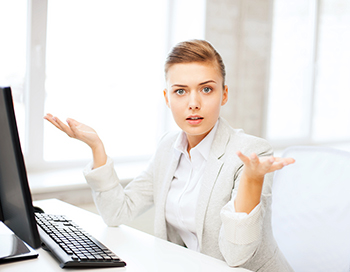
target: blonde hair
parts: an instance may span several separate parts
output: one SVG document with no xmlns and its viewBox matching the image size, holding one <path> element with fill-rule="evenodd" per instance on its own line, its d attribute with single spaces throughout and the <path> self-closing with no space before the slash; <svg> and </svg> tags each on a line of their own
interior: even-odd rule
<svg viewBox="0 0 350 272">
<path fill-rule="evenodd" d="M 191 40 L 187 41 L 181 42 L 174 46 L 168 55 L 165 64 L 165 76 L 166 76 L 170 67 L 175 64 L 184 63 L 199 62 L 208 63 L 212 63 L 217 66 L 218 69 L 222 76 L 223 82 L 223 87 L 225 84 L 225 79 L 226 73 L 224 64 L 222 59 L 220 55 L 210 43 L 204 40 Z"/>
</svg>

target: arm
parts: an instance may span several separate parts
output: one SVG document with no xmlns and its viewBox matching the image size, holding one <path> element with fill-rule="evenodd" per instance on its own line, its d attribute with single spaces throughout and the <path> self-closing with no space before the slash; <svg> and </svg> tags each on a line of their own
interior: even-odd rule
<svg viewBox="0 0 350 272">
<path fill-rule="evenodd" d="M 91 148 L 93 155 L 93 163 L 88 165 L 84 170 L 84 174 L 87 181 L 93 191 L 93 197 L 99 212 L 108 226 L 116 226 L 128 222 L 147 209 L 153 204 L 153 186 L 151 174 L 152 163 L 149 168 L 131 182 L 125 189 L 121 186 L 120 181 L 114 169 L 113 160 L 107 157 L 103 144 L 95 130 L 87 126 L 72 119 L 67 119 L 68 126 L 58 119 L 50 114 L 47 114 L 44 118 L 72 138 L 80 140 L 87 144 Z"/>
<path fill-rule="evenodd" d="M 244 166 L 239 185 L 237 195 L 235 201 L 235 206 L 236 212 L 244 212 L 248 214 L 260 203 L 261 194 L 263 186 L 264 178 L 267 173 L 271 173 L 277 170 L 281 169 L 285 166 L 294 163 L 295 160 L 291 158 L 276 158 L 272 156 L 267 158 L 259 158 L 254 152 L 250 157 L 250 158 L 244 155 L 238 150 L 237 154 L 244 164 Z"/>
<path fill-rule="evenodd" d="M 240 152 L 236 153 L 243 164 L 238 167 L 234 177 L 234 188 L 232 192 L 231 200 L 222 208 L 221 213 L 222 226 L 220 232 L 219 240 L 220 250 L 229 266 L 240 266 L 250 268 L 254 267 L 254 263 L 261 266 L 268 261 L 274 254 L 276 247 L 272 234 L 270 219 L 271 213 L 271 191 L 273 176 L 273 171 L 283 168 L 286 165 L 294 162 L 294 159 L 283 159 L 271 157 L 272 151 L 270 146 L 265 142 L 258 141 L 245 149 L 245 153 L 258 152 L 259 156 L 253 155 L 249 158 L 245 156 Z M 282 258 L 277 257 L 276 262 L 282 262 Z"/>
<path fill-rule="evenodd" d="M 91 164 L 84 169 L 84 175 L 88 184 L 92 190 L 94 201 L 99 212 L 105 222 L 109 226 L 117 226 L 121 224 L 126 224 L 145 211 L 153 205 L 153 180 L 150 169 L 151 165 L 124 188 L 122 186 L 114 168 L 114 164 L 111 158 L 108 158 L 106 164 L 96 169 L 91 170 Z"/>
</svg>

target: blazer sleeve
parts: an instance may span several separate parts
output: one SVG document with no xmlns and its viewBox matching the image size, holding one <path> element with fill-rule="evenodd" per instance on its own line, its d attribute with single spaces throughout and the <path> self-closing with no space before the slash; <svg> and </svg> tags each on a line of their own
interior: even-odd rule
<svg viewBox="0 0 350 272">
<path fill-rule="evenodd" d="M 243 168 L 243 163 L 235 173 L 234 182 L 234 187 L 230 201 L 221 209 L 220 218 L 221 216 L 222 224 L 219 236 L 219 245 L 221 252 L 229 266 L 241 266 L 252 258 L 261 245 L 264 233 L 267 229 L 266 222 L 266 210 L 270 210 L 271 189 L 273 173 L 267 174 L 265 175 L 262 194 L 260 202 L 249 214 L 237 212 L 235 210 L 234 202 L 236 197 L 240 179 Z M 252 147 L 242 152 L 248 155 L 255 151 L 259 157 L 265 156 L 269 156 L 273 154 L 272 149 L 268 143 L 264 140 L 260 139 Z"/>
<path fill-rule="evenodd" d="M 152 167 L 152 161 L 147 170 L 144 171 L 124 188 L 123 188 L 115 171 L 113 162 L 111 158 L 108 158 L 105 165 L 96 169 L 91 170 L 91 163 L 86 167 L 83 172 L 86 179 L 92 190 L 94 201 L 101 216 L 108 226 L 116 226 L 127 223 L 148 209 L 153 205 L 153 187 L 151 171 L 148 170 Z"/>
</svg>

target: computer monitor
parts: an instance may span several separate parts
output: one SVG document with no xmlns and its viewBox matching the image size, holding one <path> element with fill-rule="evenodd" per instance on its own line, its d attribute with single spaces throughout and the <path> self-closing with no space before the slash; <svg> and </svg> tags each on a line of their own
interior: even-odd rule
<svg viewBox="0 0 350 272">
<path fill-rule="evenodd" d="M 34 248 L 39 248 L 41 243 L 34 215 L 34 211 L 31 194 L 28 183 L 25 165 L 19 139 L 16 120 L 14 111 L 11 87 L 0 87 L 0 219 L 21 239 Z"/>
</svg>

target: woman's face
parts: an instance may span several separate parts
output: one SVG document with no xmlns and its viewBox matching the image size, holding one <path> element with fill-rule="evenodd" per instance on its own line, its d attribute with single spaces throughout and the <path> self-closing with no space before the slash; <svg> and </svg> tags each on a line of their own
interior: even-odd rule
<svg viewBox="0 0 350 272">
<path fill-rule="evenodd" d="M 228 96 L 228 91 L 227 86 L 223 87 L 223 80 L 221 74 L 216 66 L 211 63 L 200 63 L 195 62 L 191 63 L 183 63 L 171 65 L 168 71 L 166 81 L 167 88 L 164 91 L 165 102 L 172 112 L 173 117 L 178 126 L 186 133 L 189 143 L 189 149 L 198 144 L 211 130 L 215 124 L 219 116 L 221 106 L 227 102 Z"/>
</svg>

